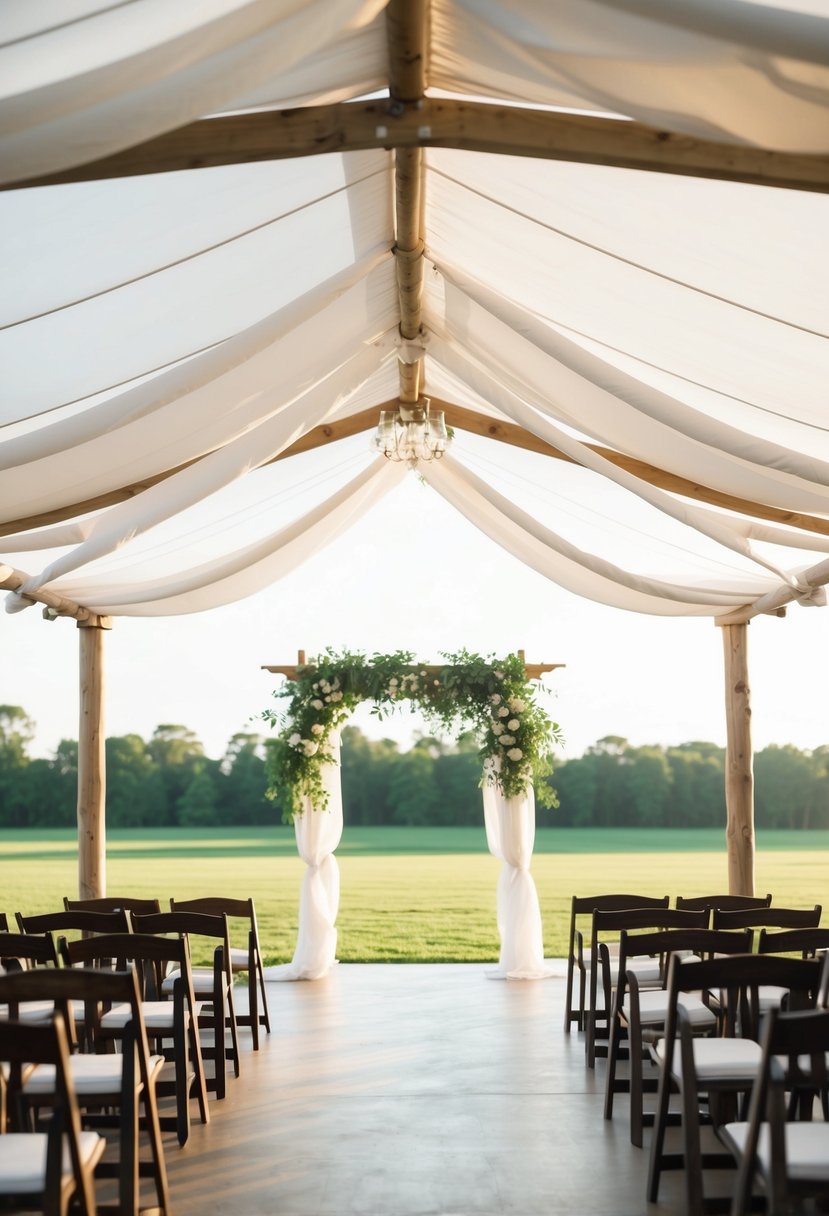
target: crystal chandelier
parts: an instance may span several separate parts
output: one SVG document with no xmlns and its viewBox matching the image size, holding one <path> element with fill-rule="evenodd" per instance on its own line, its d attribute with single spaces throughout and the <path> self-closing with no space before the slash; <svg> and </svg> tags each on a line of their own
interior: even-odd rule
<svg viewBox="0 0 829 1216">
<path fill-rule="evenodd" d="M 399 403 L 396 411 L 381 411 L 378 428 L 374 438 L 374 448 L 390 460 L 407 463 L 410 468 L 414 468 L 420 460 L 426 462 L 439 459 L 443 456 L 451 440 L 447 432 L 443 411 L 432 411 L 430 398 L 420 397 L 416 403 L 410 404 Z"/>
</svg>

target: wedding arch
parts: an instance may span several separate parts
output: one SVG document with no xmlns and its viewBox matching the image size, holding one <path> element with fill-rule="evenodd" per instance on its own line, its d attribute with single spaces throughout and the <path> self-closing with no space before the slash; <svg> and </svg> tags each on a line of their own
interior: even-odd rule
<svg viewBox="0 0 829 1216">
<path fill-rule="evenodd" d="M 541 805 L 554 805 L 555 794 L 541 779 L 552 771 L 551 748 L 560 737 L 559 728 L 536 701 L 532 682 L 562 664 L 526 665 L 521 651 L 496 660 L 464 651 L 443 655 L 444 665 L 418 664 L 410 652 L 371 655 L 329 651 L 307 664 L 302 651 L 296 667 L 267 666 L 263 669 L 286 676 L 286 682 L 273 695 L 285 703 L 282 709 L 269 708 L 261 716 L 278 730 L 268 749 L 269 794 L 280 799 L 285 819 L 294 823 L 298 852 L 307 866 L 301 889 L 297 940 L 292 963 L 270 969 L 268 977 L 279 980 L 322 979 L 336 960 L 339 869 L 334 855 L 343 831 L 343 811 L 340 772 L 340 730 L 358 704 L 371 700 L 380 716 L 406 703 L 419 708 L 431 725 L 444 731 L 474 729 L 480 745 L 484 818 L 489 851 L 503 863 L 497 891 L 497 923 L 501 942 L 498 967 L 492 974 L 504 978 L 540 978 L 549 973 L 544 962 L 541 918 L 536 889 L 529 869 L 534 843 L 536 790 Z"/>
</svg>

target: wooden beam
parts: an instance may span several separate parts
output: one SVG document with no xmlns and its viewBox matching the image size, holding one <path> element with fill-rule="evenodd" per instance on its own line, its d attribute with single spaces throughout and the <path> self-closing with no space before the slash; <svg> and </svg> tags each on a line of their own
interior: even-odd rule
<svg viewBox="0 0 829 1216">
<path fill-rule="evenodd" d="M 79 623 L 80 660 L 79 687 L 78 786 L 77 812 L 79 856 L 79 895 L 81 899 L 98 898 L 106 894 L 105 747 L 104 712 L 105 681 L 104 676 L 104 628 L 85 621 Z"/>
<path fill-rule="evenodd" d="M 441 98 L 408 101 L 391 98 L 224 116 L 200 120 L 108 157 L 56 173 L 0 186 L 9 189 L 255 162 L 366 149 L 446 147 L 741 182 L 824 193 L 829 191 L 829 156 L 780 152 L 707 140 L 630 121 Z"/>
<path fill-rule="evenodd" d="M 687 498 L 819 535 L 829 536 L 829 519 L 784 510 L 723 493 L 600 445 L 588 444 L 591 450 L 648 483 Z M 559 450 L 516 424 L 494 418 L 432 396 L 433 407 L 444 411 L 447 426 L 570 463 L 576 463 Z M 189 466 L 185 464 L 155 476 L 61 508 L 9 522 L 0 526 L 0 537 L 66 520 L 128 499 Z M 270 464 L 377 427 L 380 410 L 395 410 L 398 400 L 392 399 L 353 415 L 313 428 L 293 444 L 267 463 Z"/>
<path fill-rule="evenodd" d="M 79 623 L 111 629 L 111 617 L 98 615 L 72 601 L 45 588 L 26 592 L 23 597 L 34 603 L 41 603 L 47 611 L 45 615 L 51 620 L 60 616 L 74 619 Z M 18 591 L 28 580 L 30 576 L 24 572 L 0 563 L 0 589 Z"/>
<path fill-rule="evenodd" d="M 802 598 L 803 592 L 797 589 L 785 586 L 781 586 L 752 602 L 715 620 L 716 625 L 725 626 L 744 624 L 759 615 L 770 615 L 785 616 L 785 606 Z M 800 576 L 801 583 L 805 588 L 817 589 L 829 585 L 829 558 L 803 572 Z"/>
<path fill-rule="evenodd" d="M 315 670 L 313 665 L 299 664 L 301 665 L 262 665 L 261 669 L 271 673 L 283 675 L 287 680 L 296 680 L 301 671 Z M 545 673 L 567 666 L 563 663 L 543 664 L 532 664 L 524 663 L 527 680 L 540 680 Z M 438 677 L 448 665 L 412 664 L 414 665 L 401 667 L 401 672 L 420 672 L 425 670 L 430 677 Z"/>
<path fill-rule="evenodd" d="M 751 712 L 747 649 L 747 624 L 723 626 L 723 638 L 727 737 L 725 787 L 727 815 L 726 834 L 729 894 L 753 897 L 755 886 L 754 789 L 751 731 Z"/>
</svg>

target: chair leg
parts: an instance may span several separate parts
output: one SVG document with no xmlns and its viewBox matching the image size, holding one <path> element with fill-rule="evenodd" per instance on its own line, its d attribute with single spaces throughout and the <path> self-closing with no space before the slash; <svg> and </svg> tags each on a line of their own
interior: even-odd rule
<svg viewBox="0 0 829 1216">
<path fill-rule="evenodd" d="M 574 960 L 571 952 L 568 961 L 566 981 L 565 998 L 564 1029 L 565 1034 L 569 1034 L 573 1017 L 572 1001 L 574 972 Z"/>
<path fill-rule="evenodd" d="M 608 1049 L 605 1099 L 604 1110 L 604 1117 L 607 1121 L 613 1118 L 613 1103 L 616 1084 L 616 1073 L 621 1035 L 621 1026 L 618 1016 L 614 1013 L 611 1020 Z"/>
<path fill-rule="evenodd" d="M 271 1029 L 268 1003 L 264 972 L 261 956 L 257 950 L 256 961 L 256 968 L 261 995 L 261 1001 L 262 1011 L 261 1016 L 267 1033 L 271 1034 Z"/>
<path fill-rule="evenodd" d="M 238 1033 L 238 1028 L 233 995 L 232 986 L 228 989 L 227 996 L 227 1009 L 225 1021 L 226 1026 L 230 1028 L 234 1071 L 234 1076 L 238 1078 L 240 1074 L 240 1049 Z"/>
<path fill-rule="evenodd" d="M 163 1216 L 168 1216 L 170 1209 L 170 1201 L 165 1159 L 155 1092 L 155 1081 L 148 1077 L 145 1082 L 143 1092 L 144 1118 L 149 1141 L 151 1174 L 154 1182 L 159 1208 Z"/>
<path fill-rule="evenodd" d="M 668 1112 L 671 1089 L 670 1069 L 664 1059 L 660 1071 L 657 1095 L 657 1100 L 649 1165 L 647 1197 L 649 1202 L 654 1203 L 658 1202 L 658 1196 Z"/>
<path fill-rule="evenodd" d="M 191 1014 L 189 1022 L 190 1044 L 192 1056 L 201 1122 L 206 1125 L 210 1120 L 207 1096 L 206 1080 L 198 1028 L 198 1022 L 195 1014 Z"/>
<path fill-rule="evenodd" d="M 259 1034 L 258 989 L 258 974 L 254 969 L 248 969 L 249 1019 L 252 1037 L 253 1051 L 259 1051 Z"/>
</svg>

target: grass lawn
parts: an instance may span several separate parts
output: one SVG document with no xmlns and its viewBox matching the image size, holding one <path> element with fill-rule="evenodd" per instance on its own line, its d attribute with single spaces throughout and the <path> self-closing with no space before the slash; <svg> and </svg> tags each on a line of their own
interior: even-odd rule
<svg viewBox="0 0 829 1216">
<path fill-rule="evenodd" d="M 342 961 L 492 961 L 499 955 L 494 901 L 500 864 L 487 853 L 483 828 L 346 828 L 338 854 L 341 876 L 338 955 Z M 299 889 L 305 867 L 296 855 L 293 832 L 286 828 L 209 831 L 159 830 L 112 831 L 108 841 L 107 886 L 110 892 L 149 896 L 186 898 L 213 893 L 254 897 L 267 963 L 290 960 L 295 940 Z M 692 895 L 728 889 L 723 831 L 538 829 L 532 868 L 540 898 L 547 956 L 564 954 L 571 896 L 610 891 Z M 77 887 L 75 836 L 71 831 L 0 831 L 0 911 L 33 913 L 59 908 L 63 894 L 74 894 Z M 805 907 L 826 901 L 829 832 L 770 832 L 758 834 L 757 891 L 772 891 L 776 905 Z"/>
</svg>

